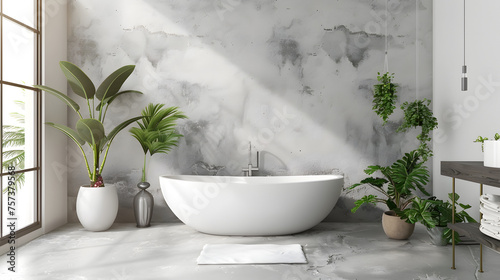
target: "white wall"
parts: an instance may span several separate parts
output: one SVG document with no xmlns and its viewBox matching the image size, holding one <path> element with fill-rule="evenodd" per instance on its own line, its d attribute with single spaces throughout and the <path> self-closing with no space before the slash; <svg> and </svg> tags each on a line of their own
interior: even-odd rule
<svg viewBox="0 0 500 280">
<path fill-rule="evenodd" d="M 66 213 L 67 205 L 67 137 L 51 128 L 43 125 L 44 138 L 43 187 L 43 196 L 44 200 L 43 209 L 43 222 L 44 232 L 48 232 L 66 223 L 68 218 Z M 46 0 L 46 8 L 45 13 L 46 21 L 45 30 L 43 84 L 56 88 L 63 89 L 67 86 L 66 80 L 61 72 L 58 62 L 67 59 L 67 0 Z M 44 94 L 44 123 L 48 121 L 62 124 L 66 124 L 67 120 L 67 106 L 55 97 Z"/>
<path fill-rule="evenodd" d="M 495 132 L 500 132 L 500 126 L 498 114 L 500 103 L 500 70 L 499 66 L 500 58 L 500 19 L 497 14 L 500 9 L 500 1 L 494 0 L 466 0 L 466 63 L 468 67 L 469 87 L 468 92 L 462 92 L 460 88 L 461 67 L 463 63 L 463 2 L 454 0 L 433 1 L 434 22 L 433 29 L 434 44 L 433 49 L 433 92 L 434 112 L 439 121 L 439 128 L 434 135 L 434 194 L 444 198 L 451 190 L 451 178 L 440 175 L 440 161 L 482 161 L 481 145 L 472 142 L 479 135 L 486 136 L 491 138 Z M 470 212 L 474 217 L 479 218 L 478 202 L 479 188 L 478 184 L 457 180 L 457 192 L 462 196 L 461 201 L 471 204 L 473 208 Z M 497 189 L 490 187 L 485 187 L 485 192 L 499 193 Z"/>
<path fill-rule="evenodd" d="M 16 247 L 26 243 L 47 232 L 67 223 L 67 178 L 66 174 L 67 166 L 67 139 L 63 134 L 48 130 L 44 124 L 42 130 L 42 212 L 42 228 L 20 238 L 16 240 Z M 43 70 L 43 84 L 49 84 L 56 88 L 66 88 L 66 81 L 58 66 L 58 61 L 66 60 L 67 50 L 67 0 L 44 0 L 44 7 L 43 44 L 42 50 Z M 42 124 L 48 121 L 65 124 L 67 121 L 66 106 L 56 98 L 43 94 L 43 108 Z M 0 254 L 7 253 L 7 244 L 0 247 Z"/>
</svg>

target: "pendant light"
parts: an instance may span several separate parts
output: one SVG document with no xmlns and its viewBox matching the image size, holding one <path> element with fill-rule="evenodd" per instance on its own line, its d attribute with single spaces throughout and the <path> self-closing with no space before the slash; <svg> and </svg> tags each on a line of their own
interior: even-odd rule
<svg viewBox="0 0 500 280">
<path fill-rule="evenodd" d="M 467 67 L 465 63 L 465 22 L 465 0 L 463 0 L 464 8 L 463 16 L 464 18 L 463 22 L 464 24 L 464 31 L 463 29 L 464 37 L 463 35 L 464 41 L 464 48 L 463 46 L 464 54 L 464 63 L 462 67 L 461 89 L 463 91 L 467 91 L 468 89 L 468 88 Z"/>
</svg>

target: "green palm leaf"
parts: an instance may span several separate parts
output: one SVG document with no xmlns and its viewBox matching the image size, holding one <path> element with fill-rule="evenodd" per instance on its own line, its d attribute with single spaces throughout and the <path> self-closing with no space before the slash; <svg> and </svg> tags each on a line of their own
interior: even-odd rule
<svg viewBox="0 0 500 280">
<path fill-rule="evenodd" d="M 137 139 L 141 146 L 145 154 L 147 153 L 149 148 L 147 144 L 151 141 L 147 139 L 155 136 L 155 133 L 153 132 L 148 131 L 144 129 L 142 129 L 135 127 L 133 127 L 129 130 L 133 137 Z"/>
<path fill-rule="evenodd" d="M 105 100 L 106 98 L 110 98 L 117 94 L 123 84 L 130 75 L 134 71 L 135 67 L 134 65 L 128 65 L 122 67 L 115 71 L 106 78 L 97 89 L 96 94 L 97 99 L 101 100 Z"/>
<path fill-rule="evenodd" d="M 66 61 L 60 61 L 60 67 L 71 88 L 77 95 L 86 99 L 88 110 L 88 116 L 82 116 L 79 105 L 72 99 L 59 91 L 43 85 L 35 85 L 34 87 L 49 93 L 60 99 L 70 107 L 78 114 L 79 118 L 76 125 L 76 129 L 72 129 L 66 126 L 52 123 L 46 124 L 59 130 L 76 143 L 82 153 L 85 163 L 90 181 L 94 182 L 98 179 L 98 174 L 102 173 L 110 145 L 117 133 L 128 125 L 140 119 L 141 117 L 131 119 L 120 124 L 107 135 L 104 128 L 104 121 L 108 105 L 118 97 L 126 93 L 141 93 L 137 91 L 127 90 L 119 92 L 121 87 L 134 70 L 135 66 L 131 65 L 122 67 L 110 74 L 101 84 L 97 90 L 90 78 L 79 68 L 75 65 Z M 93 162 L 92 171 L 89 165 L 87 154 L 83 147 L 84 143 L 89 143 L 91 150 Z M 100 102 L 95 109 L 94 106 L 97 98 Z M 96 110 L 100 112 L 97 118 L 96 114 Z M 105 151 L 103 159 L 100 155 Z M 104 106 L 106 110 L 101 110 Z"/>
<path fill-rule="evenodd" d="M 62 132 L 68 137 L 72 140 L 81 148 L 85 143 L 85 142 L 76 131 L 66 126 L 52 123 L 53 122 L 47 122 L 46 125 L 48 125 L 57 129 Z"/>
<path fill-rule="evenodd" d="M 104 150 L 104 147 L 106 144 L 109 145 L 120 131 L 127 127 L 129 125 L 143 118 L 145 118 L 141 116 L 137 117 L 135 117 L 127 120 L 123 122 L 118 125 L 104 138 L 101 146 L 102 148 L 100 149 Z"/>
<path fill-rule="evenodd" d="M 77 121 L 76 127 L 78 135 L 86 142 L 93 146 L 101 142 L 102 139 L 105 138 L 105 132 L 104 127 L 102 123 L 95 119 L 89 118 L 91 119 L 81 119 Z"/>
<path fill-rule="evenodd" d="M 72 99 L 66 95 L 62 93 L 61 92 L 46 86 L 40 85 L 34 85 L 33 87 L 37 88 L 51 94 L 55 96 L 61 100 L 65 103 L 76 112 L 79 114 L 79 110 L 80 108 L 78 104 Z"/>
<path fill-rule="evenodd" d="M 25 142 L 25 137 L 24 128 L 18 127 L 18 130 L 14 130 L 12 129 L 16 127 L 10 126 L 4 126 L 3 138 L 2 145 L 4 148 L 13 147 L 24 146 Z"/>
<path fill-rule="evenodd" d="M 175 130 L 176 122 L 179 119 L 188 118 L 181 112 L 180 112 L 178 107 L 173 107 L 163 108 L 165 104 L 154 104 L 150 103 L 141 112 L 143 119 L 137 122 L 139 127 L 134 127 L 129 130 L 134 138 L 136 138 L 140 144 L 145 154 L 144 161 L 142 180 L 146 181 L 146 156 L 148 151 L 151 156 L 157 153 L 167 153 L 171 151 L 173 147 L 177 146 L 179 139 L 184 136 L 180 134 Z"/>
<path fill-rule="evenodd" d="M 97 112 L 101 110 L 103 106 L 111 104 L 116 98 L 123 94 L 128 93 L 134 93 L 143 94 L 142 92 L 134 90 L 127 90 L 116 93 L 115 95 L 114 95 L 110 97 L 106 97 L 105 99 L 100 102 L 96 108 Z"/>
<path fill-rule="evenodd" d="M 65 61 L 61 61 L 59 64 L 70 86 L 75 93 L 80 96 L 88 100 L 93 98 L 95 94 L 95 87 L 90 79 L 80 68 L 73 64 L 69 62 Z"/>
<path fill-rule="evenodd" d="M 4 160 L 3 163 L 4 167 L 11 166 L 15 166 L 17 170 L 18 169 L 24 169 L 24 166 L 25 154 L 24 150 L 6 150 L 8 151 L 3 151 L 2 156 Z"/>
<path fill-rule="evenodd" d="M 7 172 L 9 166 L 15 166 L 16 168 L 21 170 L 25 168 L 25 150 L 23 149 L 25 144 L 25 131 L 24 126 L 10 125 L 4 125 L 2 128 L 3 133 L 2 144 L 2 161 L 3 171 Z M 19 173 L 16 177 L 15 189 L 17 190 L 23 186 L 25 181 L 25 173 Z M 25 118 L 23 114 L 18 112 L 14 112 L 10 114 L 19 124 L 24 124 Z M 24 102 L 16 99 L 13 103 L 18 106 L 22 111 L 24 108 Z M 4 193 L 8 192 L 8 187 L 4 187 L 3 192 Z"/>
</svg>

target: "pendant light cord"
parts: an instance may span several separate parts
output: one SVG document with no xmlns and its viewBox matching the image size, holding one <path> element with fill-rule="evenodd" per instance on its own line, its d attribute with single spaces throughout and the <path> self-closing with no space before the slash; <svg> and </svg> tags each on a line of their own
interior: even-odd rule
<svg viewBox="0 0 500 280">
<path fill-rule="evenodd" d="M 415 10 L 416 8 L 415 14 L 416 12 L 415 27 L 415 68 L 416 92 L 416 100 L 418 100 L 419 96 L 419 56 L 418 49 L 419 51 L 418 44 L 419 46 L 418 37 L 419 17 L 419 11 L 418 13 L 419 5 L 418 7 L 419 0 L 414 1 L 416 2 Z M 418 106 L 417 109 L 418 111 Z"/>
<path fill-rule="evenodd" d="M 465 0 L 463 0 L 464 11 L 463 16 L 464 17 L 463 24 L 463 29 L 464 37 L 463 35 L 464 40 L 463 44 L 464 54 L 464 64 L 462 65 L 466 65 L 465 61 L 466 45 L 466 11 Z"/>
<path fill-rule="evenodd" d="M 385 73 L 389 72 L 388 52 L 388 12 L 388 0 L 386 0 L 386 4 L 385 19 L 385 50 L 384 67 L 384 71 Z"/>
</svg>

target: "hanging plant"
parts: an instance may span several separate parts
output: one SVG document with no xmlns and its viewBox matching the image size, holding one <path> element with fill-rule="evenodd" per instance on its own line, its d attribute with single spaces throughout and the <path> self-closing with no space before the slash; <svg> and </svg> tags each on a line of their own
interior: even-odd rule
<svg viewBox="0 0 500 280">
<path fill-rule="evenodd" d="M 390 74 L 387 72 L 382 75 L 378 72 L 377 80 L 381 83 L 374 85 L 374 94 L 373 105 L 372 109 L 374 110 L 376 114 L 382 118 L 384 122 L 383 124 L 387 123 L 388 118 L 394 111 L 397 97 L 396 92 L 397 85 L 392 82 L 394 78 L 394 73 Z"/>
<path fill-rule="evenodd" d="M 421 132 L 416 138 L 421 142 L 418 150 L 424 162 L 433 155 L 432 150 L 428 147 L 428 143 L 431 139 L 429 135 L 431 131 L 437 128 L 438 124 L 437 120 L 434 116 L 429 106 L 431 102 L 430 100 L 424 98 L 423 100 L 416 100 L 410 103 L 404 102 L 401 108 L 404 112 L 404 119 L 402 125 L 396 130 L 399 132 L 405 132 L 412 128 L 421 127 Z"/>
</svg>

